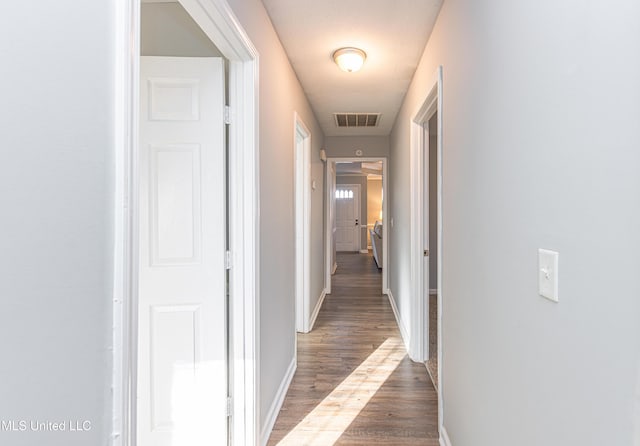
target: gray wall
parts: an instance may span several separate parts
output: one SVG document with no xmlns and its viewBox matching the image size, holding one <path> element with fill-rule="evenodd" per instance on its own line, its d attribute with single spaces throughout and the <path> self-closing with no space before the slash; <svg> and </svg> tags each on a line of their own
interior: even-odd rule
<svg viewBox="0 0 640 446">
<path fill-rule="evenodd" d="M 366 226 L 367 212 L 367 194 L 368 190 L 367 181 L 367 177 L 362 175 L 338 175 L 336 178 L 336 185 L 347 184 L 359 184 L 361 193 L 360 200 L 360 217 L 359 224 Z M 367 234 L 366 229 L 361 227 L 360 236 L 360 249 L 366 249 L 367 245 Z"/>
<path fill-rule="evenodd" d="M 437 201 L 437 141 L 437 112 L 429 121 L 429 197 L 429 288 L 436 291 L 438 287 L 437 266 L 438 253 L 437 236 L 437 214 L 438 210 Z"/>
<path fill-rule="evenodd" d="M 389 154 L 389 136 L 339 136 L 335 137 L 325 137 L 325 147 L 328 157 L 355 157 L 355 151 L 359 149 L 363 150 L 363 157 L 387 157 Z"/>
<path fill-rule="evenodd" d="M 220 57 L 224 58 L 225 82 L 225 99 L 229 104 L 229 66 L 228 61 L 195 21 L 191 17 L 181 4 L 172 2 L 173 3 L 141 3 L 140 20 L 140 52 L 141 56 L 199 57 Z"/>
<path fill-rule="evenodd" d="M 295 352 L 294 277 L 294 126 L 294 110 L 298 113 L 311 132 L 311 176 L 318 186 L 312 191 L 311 278 L 311 309 L 315 305 L 324 287 L 323 213 L 322 192 L 324 188 L 323 165 L 318 155 L 323 143 L 323 134 L 307 101 L 261 1 L 257 0 L 230 0 L 230 5 L 258 51 L 260 58 L 259 76 L 260 108 L 259 140 L 260 148 L 260 297 L 261 301 L 260 334 L 261 414 L 263 423 Z"/>
<path fill-rule="evenodd" d="M 426 96 L 438 64 L 444 67 L 443 139 L 444 143 L 443 335 L 443 366 L 444 424 L 454 446 L 601 446 L 638 446 L 640 442 L 640 200 L 640 26 L 640 3 L 635 0 L 615 0 L 604 3 L 572 0 L 529 2 L 446 0 L 391 135 L 391 213 L 396 225 L 391 229 L 391 287 L 401 309 L 408 305 L 409 227 L 409 122 Z M 537 248 L 551 248 L 560 252 L 559 303 L 555 304 L 537 295 Z"/>
<path fill-rule="evenodd" d="M 221 57 L 222 53 L 218 49 L 179 3 L 141 3 L 141 55 L 146 56 L 208 57 Z"/>
<path fill-rule="evenodd" d="M 0 201 L 3 205 L 0 295 L 4 305 L 0 320 L 0 337 L 6 341 L 0 366 L 0 420 L 90 420 L 93 429 L 84 433 L 55 432 L 37 433 L 0 431 L 0 444 L 15 446 L 41 444 L 66 446 L 107 445 L 111 431 L 111 392 L 114 171 L 113 146 L 114 93 L 113 86 L 115 29 L 112 3 L 64 1 L 34 6 L 18 3 L 0 13 L 0 26 L 10 38 L 0 43 L 3 55 L 10 61 L 2 69 L 3 160 L 0 164 Z M 260 0 L 232 0 L 231 5 L 260 54 L 260 92 L 261 254 L 260 265 L 261 289 L 261 411 L 264 419 L 294 354 L 293 111 L 298 112 L 312 133 L 312 176 L 318 183 L 312 203 L 312 296 L 319 296 L 323 287 L 322 212 L 323 167 L 318 154 L 324 139 Z"/>
<path fill-rule="evenodd" d="M 89 432 L 8 432 L 0 429 L 0 444 L 14 446 L 53 445 L 67 446 L 106 445 L 110 434 L 111 404 L 111 353 L 113 234 L 113 76 L 113 5 L 109 2 L 82 2 L 63 0 L 54 2 L 4 4 L 0 16 L 0 28 L 6 37 L 0 41 L 0 50 L 5 61 L 0 72 L 1 83 L 2 161 L 0 165 L 0 202 L 2 206 L 0 273 L 0 338 L 3 342 L 0 372 L 0 420 L 35 420 L 39 421 L 88 420 L 93 424 Z"/>
</svg>

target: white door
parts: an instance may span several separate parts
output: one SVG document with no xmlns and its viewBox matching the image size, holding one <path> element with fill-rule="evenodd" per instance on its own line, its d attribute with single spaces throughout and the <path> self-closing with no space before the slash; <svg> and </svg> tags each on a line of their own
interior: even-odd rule
<svg viewBox="0 0 640 446">
<path fill-rule="evenodd" d="M 221 58 L 192 58 L 142 57 L 140 87 L 140 172 L 138 381 L 138 446 L 201 446 L 222 445 L 227 443 L 226 398 L 227 394 L 225 228 L 225 199 L 224 67 Z"/>
<path fill-rule="evenodd" d="M 360 251 L 360 185 L 337 185 L 335 194 L 336 200 L 336 251 Z"/>
</svg>

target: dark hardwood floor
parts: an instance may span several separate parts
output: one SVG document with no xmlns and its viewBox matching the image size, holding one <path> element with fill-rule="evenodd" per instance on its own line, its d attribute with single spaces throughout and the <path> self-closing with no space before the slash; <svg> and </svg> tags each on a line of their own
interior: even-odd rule
<svg viewBox="0 0 640 446">
<path fill-rule="evenodd" d="M 381 294 L 381 275 L 371 255 L 352 253 L 338 253 L 338 270 L 332 280 L 332 294 L 327 296 L 311 334 L 298 334 L 298 367 L 268 444 L 281 446 L 376 445 L 400 446 L 409 445 L 438 446 L 437 415 L 437 396 L 423 363 L 414 363 L 406 355 L 388 298 Z"/>
</svg>

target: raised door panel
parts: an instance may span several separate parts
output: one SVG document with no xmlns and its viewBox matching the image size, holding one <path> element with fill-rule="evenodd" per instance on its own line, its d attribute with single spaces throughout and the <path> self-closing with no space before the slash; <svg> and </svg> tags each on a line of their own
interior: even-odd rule
<svg viewBox="0 0 640 446">
<path fill-rule="evenodd" d="M 148 78 L 149 88 L 148 104 L 149 112 L 149 119 L 152 121 L 195 121 L 199 120 L 200 114 L 200 100 L 199 79 L 165 78 Z"/>
<path fill-rule="evenodd" d="M 152 305 L 150 319 L 150 335 L 151 397 L 151 421 L 152 429 L 170 431 L 175 427 L 176 415 L 185 411 L 189 407 L 180 407 L 174 411 L 174 405 L 176 399 L 184 401 L 185 397 L 189 397 L 188 392 L 195 387 L 194 381 L 196 365 L 201 361 L 202 340 L 201 325 L 201 307 L 197 305 Z"/>
<path fill-rule="evenodd" d="M 196 144 L 168 146 L 152 146 L 150 150 L 151 160 L 151 194 L 150 198 L 151 208 L 151 256 L 153 265 L 199 263 L 202 243 L 201 230 L 201 217 L 200 146 Z"/>
</svg>

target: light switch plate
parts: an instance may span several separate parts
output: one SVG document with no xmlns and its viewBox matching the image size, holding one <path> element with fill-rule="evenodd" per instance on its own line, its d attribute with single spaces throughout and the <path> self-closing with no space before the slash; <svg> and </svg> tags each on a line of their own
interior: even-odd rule
<svg viewBox="0 0 640 446">
<path fill-rule="evenodd" d="M 544 297 L 558 303 L 558 273 L 559 253 L 554 251 L 543 249 L 538 249 L 538 265 L 539 287 L 539 294 Z"/>
</svg>

